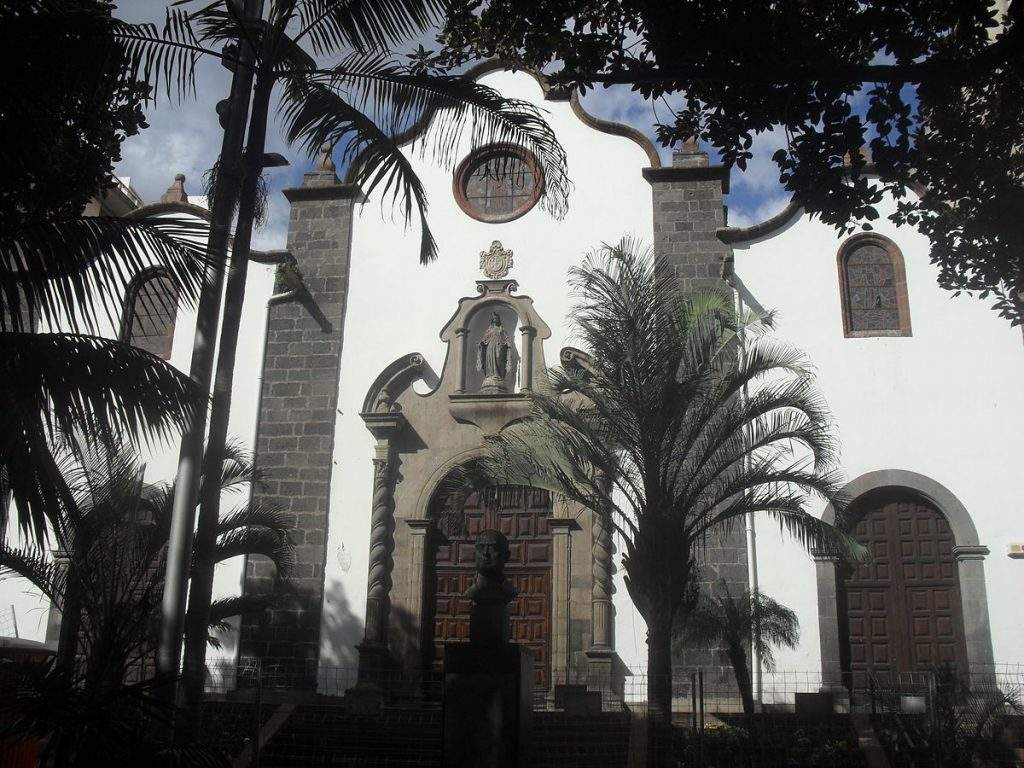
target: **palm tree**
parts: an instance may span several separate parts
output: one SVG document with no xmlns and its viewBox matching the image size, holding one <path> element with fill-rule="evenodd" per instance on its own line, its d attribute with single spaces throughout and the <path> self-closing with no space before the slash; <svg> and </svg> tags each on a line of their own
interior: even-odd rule
<svg viewBox="0 0 1024 768">
<path fill-rule="evenodd" d="M 569 274 L 579 300 L 570 318 L 590 358 L 583 366 L 551 370 L 544 385 L 531 394 L 532 414 L 489 440 L 484 456 L 453 479 L 454 488 L 508 483 L 540 486 L 582 503 L 603 517 L 621 539 L 626 588 L 648 627 L 648 704 L 657 721 L 666 722 L 671 708 L 671 654 L 673 627 L 695 574 L 695 549 L 753 513 L 766 513 L 806 546 L 853 553 L 851 540 L 806 511 L 812 495 L 844 508 L 827 410 L 814 388 L 810 367 L 802 354 L 768 335 L 772 316 L 738 315 L 728 297 L 714 291 L 684 294 L 650 254 L 629 239 L 604 247 Z"/>
<path fill-rule="evenodd" d="M 40 547 L 53 531 L 60 541 L 61 517 L 74 515 L 74 500 L 49 448 L 61 434 L 77 434 L 88 448 L 129 440 L 140 445 L 164 439 L 180 431 L 205 404 L 206 393 L 165 361 L 127 344 L 97 335 L 101 326 L 118 324 L 119 302 L 135 274 L 157 267 L 169 276 L 184 304 L 197 298 L 206 261 L 200 226 L 188 218 L 153 217 L 130 220 L 102 217 L 33 222 L 16 231 L 0 231 L 0 404 L 0 487 L 5 496 L 10 492 L 22 531 Z M 57 657 L 71 661 L 78 627 L 74 595 L 69 596 Z"/>
<path fill-rule="evenodd" d="M 799 620 L 793 611 L 762 593 L 745 590 L 737 596 L 733 595 L 724 580 L 719 583 L 719 592 L 702 595 L 693 610 L 685 613 L 685 633 L 676 638 L 711 647 L 724 647 L 728 655 L 742 699 L 745 717 L 750 723 L 754 712 L 754 704 L 751 673 L 747 655 L 747 648 L 753 646 L 762 666 L 770 672 L 775 670 L 773 647 L 796 647 L 800 636 Z"/>
<path fill-rule="evenodd" d="M 197 239 L 204 233 L 193 220 L 172 217 L 132 220 L 92 217 L 33 224 L 15 232 L 0 232 L 0 403 L 0 468 L 12 493 L 22 528 L 32 533 L 37 543 L 45 541 L 47 524 L 58 517 L 60 503 L 69 501 L 47 448 L 58 432 L 80 434 L 91 446 L 131 439 L 138 443 L 163 438 L 184 424 L 205 398 L 188 379 L 163 360 L 127 344 L 96 335 L 103 324 L 117 326 L 121 309 L 119 300 L 136 274 L 158 267 L 168 275 L 185 303 L 197 298 L 206 254 Z"/>
<path fill-rule="evenodd" d="M 77 646 L 84 690 L 105 697 L 119 690 L 129 669 L 141 670 L 151 663 L 155 646 L 174 487 L 166 483 L 147 483 L 142 479 L 145 468 L 130 449 L 122 447 L 112 451 L 63 451 L 60 467 L 74 501 L 74 513 L 63 516 L 58 527 L 66 558 L 77 565 L 70 571 L 38 545 L 19 547 L 6 543 L 0 546 L 0 571 L 24 577 L 56 606 L 65 606 L 70 593 L 74 591 L 82 616 Z M 289 524 L 285 516 L 274 508 L 247 500 L 234 505 L 219 521 L 213 559 L 217 564 L 235 556 L 259 554 L 270 558 L 284 587 L 294 563 Z M 248 456 L 232 445 L 215 481 L 226 496 L 244 495 L 252 483 L 260 481 Z M 218 629 L 229 617 L 264 608 L 283 593 L 279 591 L 268 596 L 221 599 L 212 604 L 209 626 Z M 203 631 L 202 642 L 216 641 L 208 631 Z"/>
<path fill-rule="evenodd" d="M 182 426 L 203 400 L 203 394 L 162 360 L 97 335 L 104 324 L 118 326 L 121 299 L 133 277 L 146 270 L 158 267 L 170 277 L 184 302 L 196 300 L 206 262 L 203 230 L 193 219 L 155 216 L 133 219 L 78 216 L 73 203 L 93 183 L 97 192 L 111 181 L 108 171 L 99 165 L 90 168 L 98 176 L 71 179 L 68 200 L 58 200 L 57 184 L 32 183 L 32 188 L 5 189 L 8 215 L 0 228 L 0 425 L 0 476 L 13 496 L 20 526 L 40 544 L 46 539 L 48 519 L 58 516 L 62 496 L 68 500 L 46 446 L 59 431 L 79 433 L 91 446 L 131 439 L 143 443 Z M 87 89 L 107 110 L 130 108 L 132 114 L 123 116 L 125 123 L 144 128 L 133 94 L 145 100 L 145 85 L 132 78 L 130 45 L 112 38 L 110 12 L 100 4 L 47 0 L 33 0 L 13 15 L 34 32 L 54 25 L 61 35 L 95 36 L 97 45 L 86 67 L 94 76 Z M 46 134 L 55 130 L 53 125 L 31 125 L 26 128 Z M 54 114 L 41 106 L 34 117 Z"/>
<path fill-rule="evenodd" d="M 47 739 L 50 765 L 92 765 L 101 756 L 105 764 L 156 764 L 171 759 L 200 761 L 187 764 L 212 764 L 209 754 L 179 749 L 170 754 L 154 726 L 169 715 L 161 695 L 169 682 L 161 677 L 146 679 L 156 646 L 174 491 L 172 484 L 143 482 L 144 467 L 126 446 L 110 451 L 67 448 L 68 440 L 53 451 L 73 504 L 73 513 L 62 516 L 56 529 L 69 567 L 64 567 L 39 546 L 0 546 L 0 571 L 23 576 L 64 612 L 73 598 L 82 617 L 74 645 L 80 663 L 28 675 L 8 731 Z M 216 633 L 230 617 L 264 609 L 288 591 L 287 578 L 294 564 L 289 521 L 277 509 L 249 501 L 238 501 L 218 522 L 213 560 L 218 563 L 237 556 L 263 555 L 277 567 L 278 589 L 268 595 L 224 598 L 213 602 L 208 626 L 202 632 L 203 643 L 217 644 Z M 215 480 L 225 496 L 244 496 L 251 484 L 261 481 L 248 456 L 232 445 Z M 128 684 L 133 670 L 142 681 Z"/>
<path fill-rule="evenodd" d="M 429 67 L 399 65 L 390 51 L 401 42 L 436 25 L 445 9 L 442 0 L 272 0 L 262 16 L 250 3 L 202 0 L 196 10 L 170 9 L 162 32 L 152 25 L 123 25 L 118 35 L 135 47 L 137 70 L 163 79 L 166 88 L 188 89 L 199 57 L 214 55 L 254 84 L 244 154 L 220 156 L 213 198 L 215 228 L 229 225 L 237 189 L 237 222 L 230 261 L 204 464 L 218 466 L 226 439 L 238 332 L 241 318 L 252 229 L 259 206 L 260 181 L 266 161 L 265 148 L 267 122 L 275 89 L 280 91 L 280 111 L 290 140 L 315 155 L 322 146 L 339 147 L 352 179 L 369 197 L 378 189 L 398 205 L 408 225 L 415 214 L 421 230 L 420 259 L 424 264 L 436 258 L 436 245 L 426 219 L 427 203 L 424 190 L 401 146 L 400 136 L 415 123 L 435 117 L 435 129 L 424 136 L 420 148 L 446 167 L 453 167 L 466 126 L 474 147 L 497 141 L 527 148 L 536 156 L 546 178 L 542 205 L 555 215 L 564 213 L 569 189 L 565 153 L 535 106 L 503 97 L 492 89 L 462 77 L 434 74 Z M 216 487 L 208 483 L 202 488 L 196 538 L 201 557 L 189 600 L 185 662 L 187 696 L 194 712 L 199 709 L 205 649 L 195 630 L 205 625 L 212 585 L 212 565 L 208 556 L 219 503 Z M 201 451 L 205 414 L 198 414 L 183 439 L 181 469 L 192 467 Z M 207 358 L 193 357 L 193 377 L 199 369 L 207 377 L 214 347 L 196 346 Z M 177 505 L 182 516 L 192 509 L 197 487 L 189 483 Z M 206 310 L 215 317 L 219 291 L 210 290 Z M 334 66 L 322 66 L 318 61 L 341 54 Z M 178 655 L 160 655 L 167 665 Z M 167 615 L 169 628 L 177 618 Z"/>
</svg>

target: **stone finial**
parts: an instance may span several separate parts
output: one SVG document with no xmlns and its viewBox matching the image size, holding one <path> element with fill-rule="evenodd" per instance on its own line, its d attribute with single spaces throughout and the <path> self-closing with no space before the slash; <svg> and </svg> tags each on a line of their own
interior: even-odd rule
<svg viewBox="0 0 1024 768">
<path fill-rule="evenodd" d="M 695 137 L 690 137 L 683 142 L 679 147 L 672 151 L 672 167 L 701 167 L 709 165 L 709 159 L 707 153 L 701 150 Z"/>
<path fill-rule="evenodd" d="M 316 170 L 321 173 L 336 173 L 336 167 L 333 161 L 332 153 L 333 149 L 333 144 L 325 141 L 320 148 L 316 165 Z"/>
<path fill-rule="evenodd" d="M 339 184 L 335 165 L 332 158 L 333 144 L 326 142 L 321 145 L 312 169 L 304 174 L 303 187 L 331 187 Z"/>
<path fill-rule="evenodd" d="M 165 203 L 175 203 L 173 202 L 185 203 L 189 202 L 188 196 L 185 190 L 185 180 L 186 178 L 184 174 L 178 173 L 175 176 L 173 181 L 166 191 L 161 195 L 160 202 Z"/>
</svg>

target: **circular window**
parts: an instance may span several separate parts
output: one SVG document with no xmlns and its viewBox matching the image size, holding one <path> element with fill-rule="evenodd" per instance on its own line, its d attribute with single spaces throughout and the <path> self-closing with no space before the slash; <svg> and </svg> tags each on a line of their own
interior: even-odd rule
<svg viewBox="0 0 1024 768">
<path fill-rule="evenodd" d="M 491 145 L 474 151 L 462 161 L 456 171 L 454 181 L 454 194 L 459 205 L 471 218 L 490 223 L 501 223 L 513 220 L 527 213 L 538 202 L 543 186 L 543 173 L 535 157 L 529 152 L 521 148 L 505 145 Z"/>
</svg>

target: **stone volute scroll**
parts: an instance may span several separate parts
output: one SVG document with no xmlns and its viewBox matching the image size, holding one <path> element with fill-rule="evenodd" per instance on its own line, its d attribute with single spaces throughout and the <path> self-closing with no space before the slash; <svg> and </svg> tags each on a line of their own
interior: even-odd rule
<svg viewBox="0 0 1024 768">
<path fill-rule="evenodd" d="M 360 680 L 365 681 L 380 673 L 388 660 L 388 626 L 390 615 L 394 543 L 394 487 L 402 436 L 407 424 L 398 399 L 419 379 L 436 386 L 437 376 L 419 353 L 413 353 L 400 358 L 386 368 L 373 383 L 364 399 L 361 417 L 376 441 L 373 458 L 373 483 L 371 507 L 368 576 L 364 637 L 360 647 Z"/>
</svg>

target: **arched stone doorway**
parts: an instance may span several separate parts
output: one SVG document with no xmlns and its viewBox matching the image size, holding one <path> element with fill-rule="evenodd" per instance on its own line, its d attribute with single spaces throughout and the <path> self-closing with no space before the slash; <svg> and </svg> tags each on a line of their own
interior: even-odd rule
<svg viewBox="0 0 1024 768">
<path fill-rule="evenodd" d="M 546 368 L 543 341 L 551 336 L 528 296 L 517 296 L 515 280 L 478 280 L 476 297 L 460 298 L 457 310 L 440 334 L 449 349 L 440 375 L 433 371 L 422 354 L 410 352 L 384 368 L 367 390 L 360 416 L 374 439 L 365 631 L 359 647 L 361 679 L 372 680 L 396 668 L 412 672 L 438 663 L 437 646 L 444 641 L 467 639 L 469 607 L 463 596 L 475 574 L 474 540 L 483 528 L 498 528 L 510 539 L 512 561 L 505 571 L 521 594 L 511 607 L 511 638 L 534 648 L 537 660 L 535 691 L 554 691 L 559 685 L 584 681 L 622 696 L 625 669 L 615 652 L 611 526 L 582 505 L 535 488 L 503 487 L 491 504 L 472 499 L 459 527 L 452 529 L 441 510 L 448 473 L 478 458 L 488 438 L 530 413 L 529 391 Z M 509 340 L 519 332 L 516 353 L 510 351 L 504 383 L 476 376 L 482 340 L 496 314 Z M 586 354 L 567 347 L 559 356 L 564 366 L 585 367 Z M 430 390 L 422 393 L 412 386 L 420 379 Z"/>
<path fill-rule="evenodd" d="M 901 469 L 883 469 L 866 473 L 849 482 L 843 489 L 846 497 L 856 500 L 846 518 L 856 521 L 857 503 L 887 492 L 906 494 L 940 512 L 952 536 L 952 555 L 958 580 L 963 643 L 967 665 L 974 674 L 992 670 L 993 658 L 987 603 L 984 561 L 990 550 L 981 543 L 969 512 L 953 492 L 928 476 Z M 823 687 L 839 692 L 846 690 L 851 681 L 847 636 L 841 629 L 846 609 L 839 606 L 840 585 L 843 580 L 843 566 L 827 553 L 815 554 L 822 675 Z M 823 521 L 832 525 L 836 520 L 835 510 L 829 504 L 821 515 Z"/>
<path fill-rule="evenodd" d="M 960 582 L 954 551 L 955 540 L 948 521 L 933 504 L 907 489 L 890 488 L 868 493 L 855 500 L 848 513 L 854 536 L 868 551 L 869 560 L 857 566 L 839 566 L 837 593 L 841 660 L 845 685 L 852 690 L 867 690 L 870 678 L 886 682 L 900 673 L 931 668 L 948 663 L 965 670 L 967 663 Z"/>
<path fill-rule="evenodd" d="M 453 513 L 447 509 L 444 496 L 437 493 L 431 503 L 431 514 L 438 532 L 428 560 L 427 610 L 430 618 L 425 623 L 427 646 L 432 646 L 435 664 L 441 659 L 443 642 L 452 640 L 465 641 L 469 639 L 470 602 L 463 597 L 476 577 L 474 543 L 481 530 L 495 529 L 506 535 L 510 545 L 510 558 L 505 572 L 519 594 L 510 606 L 510 639 L 531 648 L 534 654 L 535 689 L 547 690 L 551 685 L 553 536 L 549 525 L 552 514 L 552 497 L 546 490 L 519 486 L 494 488 L 488 494 L 474 494 L 468 498 L 461 513 Z"/>
</svg>

